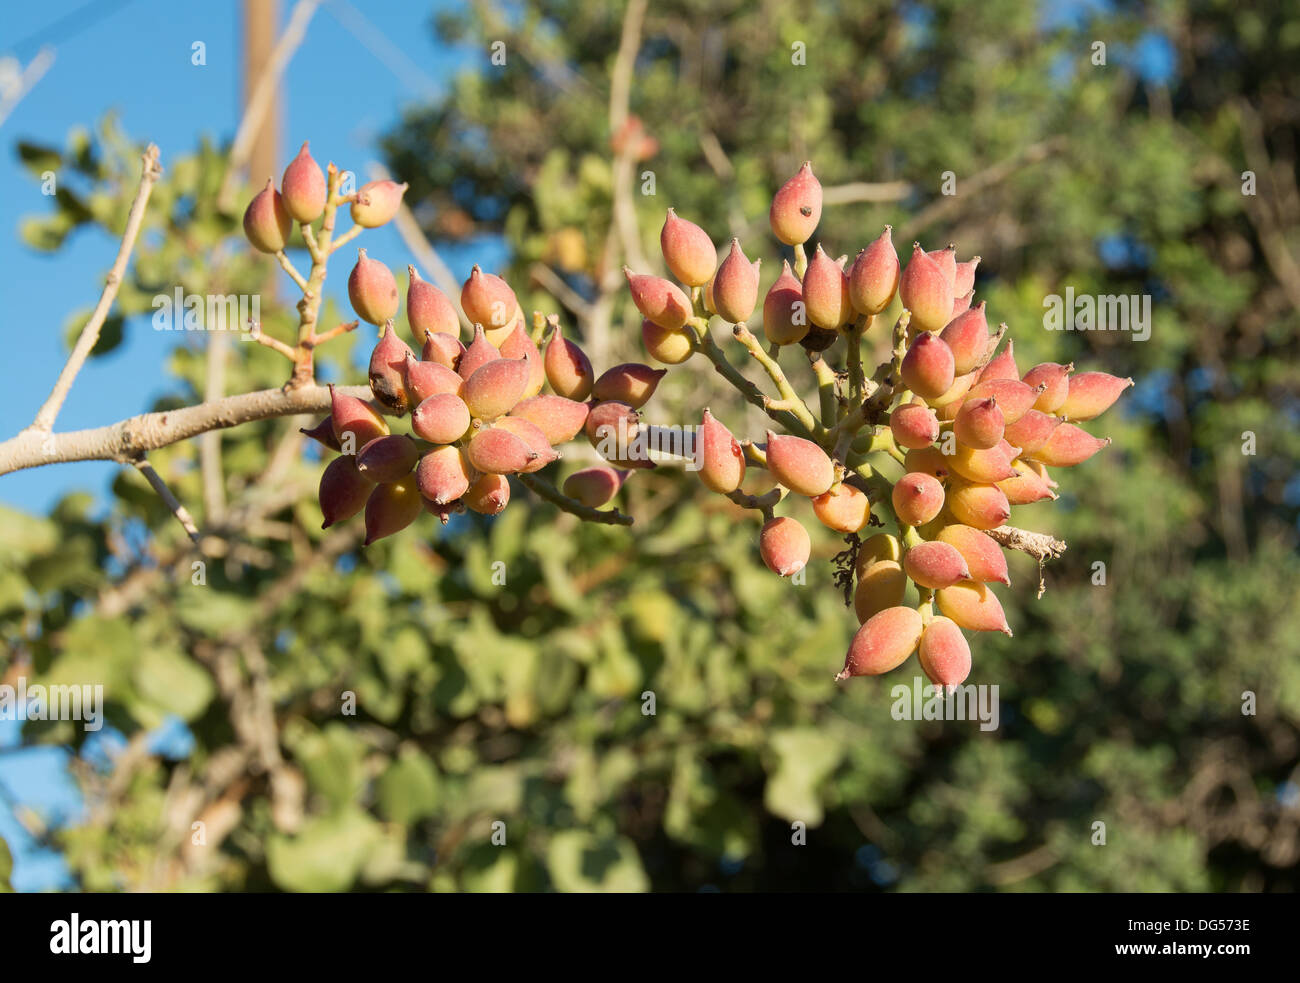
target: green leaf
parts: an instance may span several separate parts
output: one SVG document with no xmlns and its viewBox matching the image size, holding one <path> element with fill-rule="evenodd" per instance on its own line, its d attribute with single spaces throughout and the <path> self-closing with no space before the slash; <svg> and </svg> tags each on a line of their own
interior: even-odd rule
<svg viewBox="0 0 1300 983">
<path fill-rule="evenodd" d="M 187 722 L 195 719 L 205 710 L 215 694 L 215 686 L 211 677 L 206 671 L 178 650 L 161 649 L 145 645 L 139 654 L 133 674 L 135 687 L 142 700 L 165 712 L 175 714 Z"/>
<path fill-rule="evenodd" d="M 516 890 L 520 864 L 518 855 L 504 847 L 481 844 L 468 851 L 461 877 L 463 890 L 476 893 L 510 893 Z"/>
<path fill-rule="evenodd" d="M 376 784 L 376 804 L 381 815 L 395 823 L 408 825 L 435 813 L 438 803 L 439 780 L 437 772 L 431 760 L 414 748 L 405 748 L 382 774 Z"/>
<path fill-rule="evenodd" d="M 775 772 L 769 775 L 764 798 L 768 811 L 789 821 L 802 821 L 811 826 L 821 825 L 824 814 L 822 799 L 817 788 L 839 763 L 844 750 L 840 738 L 811 728 L 782 730 L 773 734 L 770 743 L 779 760 Z"/>
<path fill-rule="evenodd" d="M 365 748 L 361 740 L 345 725 L 336 722 L 326 725 L 322 731 L 311 731 L 294 744 L 293 749 L 305 772 L 312 790 L 321 794 L 336 808 L 342 808 L 355 801 L 364 783 L 363 761 Z"/>
<path fill-rule="evenodd" d="M 599 837 L 583 831 L 561 831 L 552 837 L 547 853 L 547 864 L 552 879 L 558 890 L 568 893 L 583 892 L 635 893 L 647 891 L 649 884 L 638 854 L 632 842 L 624 837 Z"/>
<path fill-rule="evenodd" d="M 58 532 L 53 522 L 4 506 L 0 506 L 0 560 L 24 560 L 32 554 L 51 552 L 58 542 Z"/>
<path fill-rule="evenodd" d="M 184 627 L 206 635 L 221 635 L 248 627 L 254 613 L 254 605 L 250 599 L 209 587 L 191 586 L 186 589 L 193 591 L 195 596 L 191 602 L 177 605 L 175 613 L 177 619 Z"/>
<path fill-rule="evenodd" d="M 345 890 L 353 884 L 372 850 L 379 841 L 379 830 L 373 821 L 360 810 L 353 808 L 336 815 L 310 820 L 296 837 L 273 834 L 267 844 L 267 862 L 271 879 L 284 890 L 299 892 L 336 892 Z"/>
<path fill-rule="evenodd" d="M 63 160 L 59 151 L 55 148 L 33 143 L 26 141 L 18 141 L 17 146 L 18 156 L 24 167 L 39 180 L 46 171 L 53 171 L 58 172 L 62 166 Z"/>
<path fill-rule="evenodd" d="M 69 233 L 76 227 L 68 214 L 57 212 L 47 216 L 24 218 L 20 224 L 19 235 L 23 242 L 32 249 L 43 252 L 53 252 L 61 247 Z"/>
<path fill-rule="evenodd" d="M 108 354 L 120 346 L 124 339 L 125 319 L 119 314 L 110 314 L 105 320 L 100 330 L 99 336 L 89 355 L 94 358 Z M 92 312 L 88 310 L 76 311 L 65 323 L 64 336 L 66 345 L 70 349 L 74 346 Z"/>
</svg>

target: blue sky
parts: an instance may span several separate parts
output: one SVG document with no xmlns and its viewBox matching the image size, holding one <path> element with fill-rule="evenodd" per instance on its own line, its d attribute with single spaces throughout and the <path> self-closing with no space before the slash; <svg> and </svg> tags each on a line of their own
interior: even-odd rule
<svg viewBox="0 0 1300 983">
<path fill-rule="evenodd" d="M 13 146 L 20 139 L 62 147 L 72 125 L 93 126 L 108 110 L 116 111 L 131 138 L 159 144 L 163 160 L 191 151 L 202 135 L 228 143 L 239 120 L 240 64 L 239 4 L 232 0 L 181 5 L 171 0 L 102 0 L 99 16 L 68 17 L 85 5 L 84 0 L 52 0 L 39 4 L 7 4 L 0 25 L 0 57 L 16 54 L 25 65 L 45 41 L 55 50 L 52 68 L 0 128 L 0 297 L 6 353 L 0 361 L 0 429 L 6 437 L 26 425 L 48 392 L 67 355 L 61 332 L 72 311 L 91 308 L 118 244 L 100 232 L 80 230 L 58 254 L 37 254 L 19 243 L 17 229 L 24 216 L 46 212 L 50 202 L 19 163 Z M 380 135 L 401 117 L 402 108 L 438 95 L 454 72 L 476 64 L 482 54 L 436 46 L 431 27 L 433 11 L 448 3 L 382 2 L 351 4 L 330 0 L 319 7 L 286 77 L 282 155 L 286 161 L 303 139 L 311 139 L 314 156 L 364 174 Z M 65 430 L 100 425 L 141 412 L 167 388 L 163 365 L 173 338 L 137 329 L 115 353 L 87 364 L 64 408 L 56 429 Z M 104 490 L 115 469 L 110 463 L 86 462 L 42 468 L 0 477 L 0 504 L 41 512 L 71 489 Z M 408 254 L 392 230 L 368 233 L 374 253 L 400 259 Z M 456 274 L 468 275 L 471 256 L 450 252 L 446 258 Z M 195 40 L 206 45 L 206 66 L 190 64 Z M 281 0 L 281 18 L 288 19 L 293 0 Z"/>
<path fill-rule="evenodd" d="M 6 438 L 27 424 L 49 391 L 66 357 L 62 328 L 71 312 L 92 306 L 118 243 L 97 231 L 79 231 L 56 255 L 35 253 L 18 242 L 17 229 L 24 216 L 46 212 L 50 203 L 19 163 L 13 146 L 20 139 L 61 147 L 71 126 L 92 126 L 111 109 L 133 139 L 158 143 L 163 160 L 189 152 L 203 135 L 228 143 L 238 122 L 240 82 L 239 5 L 233 0 L 192 4 L 163 0 L 101 0 L 98 10 L 82 11 L 84 0 L 49 0 L 40 4 L 6 4 L 0 24 L 0 58 L 15 54 L 25 65 L 44 43 L 55 51 L 51 69 L 0 128 L 0 326 L 6 349 L 0 361 L 0 430 Z M 434 43 L 430 22 L 436 3 L 376 2 L 355 5 L 333 1 L 321 4 L 288 71 L 283 108 L 284 160 L 307 138 L 316 157 L 364 174 L 380 135 L 400 119 L 403 108 L 439 94 L 452 74 L 481 60 L 480 52 L 449 50 Z M 66 752 L 56 747 L 11 752 L 19 740 L 19 723 L 0 721 L 0 835 L 15 852 L 14 883 L 21 890 L 44 890 L 67 883 L 59 854 L 35 847 L 3 801 L 6 789 L 48 821 L 74 820 L 81 807 L 76 785 L 65 772 Z M 87 364 L 63 409 L 58 430 L 102 425 L 143 411 L 166 387 L 165 363 L 172 340 L 164 333 L 136 329 L 115 353 Z M 0 477 L 0 504 L 40 513 L 68 491 L 83 489 L 102 495 L 116 468 L 109 463 L 88 462 L 41 468 Z M 367 233 L 377 255 L 407 256 L 394 231 L 383 229 Z M 465 277 L 473 260 L 469 251 L 445 253 L 454 273 Z M 195 40 L 206 45 L 206 66 L 190 64 Z M 94 754 L 103 754 L 116 738 L 106 732 Z M 288 19 L 293 0 L 281 0 L 281 18 Z"/>
</svg>

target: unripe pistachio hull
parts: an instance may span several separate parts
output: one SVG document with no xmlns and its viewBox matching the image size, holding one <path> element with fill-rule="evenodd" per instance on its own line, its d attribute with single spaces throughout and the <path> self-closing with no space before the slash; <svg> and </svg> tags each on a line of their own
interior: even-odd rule
<svg viewBox="0 0 1300 983">
<path fill-rule="evenodd" d="M 942 613 L 962 628 L 977 631 L 999 631 L 1008 635 L 1012 634 L 999 601 L 986 584 L 969 581 L 937 591 L 936 600 Z"/>
<path fill-rule="evenodd" d="M 577 471 L 566 478 L 562 489 L 564 494 L 591 508 L 600 508 L 612 500 L 619 490 L 628 472 L 619 470 L 606 466 L 595 466 Z"/>
<path fill-rule="evenodd" d="M 982 303 L 956 316 L 944 328 L 939 337 L 948 345 L 954 356 L 954 371 L 958 376 L 970 373 L 985 355 L 991 339 L 985 313 L 986 303 Z"/>
<path fill-rule="evenodd" d="M 824 450 L 812 441 L 797 437 L 776 434 L 767 431 L 767 466 L 773 477 L 792 492 L 814 498 L 829 490 L 835 478 L 834 464 Z"/>
<path fill-rule="evenodd" d="M 504 359 L 526 359 L 529 367 L 528 382 L 523 394 L 523 399 L 538 395 L 546 382 L 543 358 L 540 351 L 520 322 L 500 346 L 500 353 Z"/>
<path fill-rule="evenodd" d="M 923 587 L 934 589 L 944 588 L 970 578 L 970 572 L 964 558 L 956 548 L 941 541 L 922 542 L 908 550 L 904 557 L 904 570 L 912 581 Z"/>
<path fill-rule="evenodd" d="M 939 422 L 934 412 L 928 407 L 917 402 L 898 407 L 890 414 L 890 430 L 897 445 L 906 449 L 917 449 L 927 447 L 938 439 L 940 431 Z"/>
<path fill-rule="evenodd" d="M 859 573 L 853 599 L 855 611 L 859 623 L 863 624 L 879 612 L 902 604 L 907 586 L 907 578 L 899 562 L 891 559 L 881 559 L 870 563 Z"/>
<path fill-rule="evenodd" d="M 422 346 L 431 334 L 445 334 L 453 338 L 458 338 L 460 329 L 457 313 L 449 298 L 434 285 L 421 279 L 414 266 L 408 265 L 409 284 L 407 294 L 407 316 L 413 335 Z"/>
<path fill-rule="evenodd" d="M 769 214 L 771 228 L 779 240 L 787 245 L 794 245 L 806 242 L 815 230 L 821 217 L 823 200 L 822 187 L 812 171 L 811 162 L 804 162 L 799 171 L 784 184 L 774 196 Z"/>
<path fill-rule="evenodd" d="M 915 243 L 912 256 L 901 275 L 899 290 L 904 307 L 911 312 L 911 324 L 914 330 L 925 332 L 939 332 L 950 322 L 955 299 L 952 280 L 945 276 L 939 264 Z"/>
<path fill-rule="evenodd" d="M 575 401 L 583 401 L 590 397 L 594 381 L 594 373 L 590 360 L 578 345 L 564 338 L 557 328 L 547 347 L 545 357 L 545 374 L 551 387 L 557 395 Z"/>
<path fill-rule="evenodd" d="M 514 292 L 501 277 L 483 272 L 479 266 L 474 265 L 469 278 L 462 287 L 461 305 L 470 323 L 481 325 L 485 330 L 509 328 L 514 324 L 519 303 Z"/>
<path fill-rule="evenodd" d="M 521 469 L 521 473 L 534 473 L 558 458 L 558 454 L 547 440 L 542 430 L 527 420 L 517 417 L 507 416 L 499 419 L 494 423 L 494 427 L 510 432 L 521 439 L 536 456 L 533 460 Z"/>
<path fill-rule="evenodd" d="M 451 444 L 463 437 L 471 426 L 471 414 L 463 400 L 453 393 L 438 393 L 424 400 L 412 411 L 411 422 L 413 432 L 418 436 L 435 444 Z"/>
<path fill-rule="evenodd" d="M 874 315 L 883 312 L 892 301 L 898 289 L 901 271 L 899 258 L 892 242 L 892 227 L 886 226 L 884 232 L 858 255 L 848 274 L 850 302 L 855 311 L 862 315 Z"/>
<path fill-rule="evenodd" d="M 526 357 L 521 359 L 498 358 L 487 362 L 476 370 L 467 378 L 464 386 L 463 399 L 473 418 L 490 422 L 505 415 L 523 398 L 529 384 L 531 373 L 530 362 Z"/>
<path fill-rule="evenodd" d="M 351 518 L 362 511 L 374 487 L 373 483 L 358 471 L 353 456 L 341 456 L 331 461 L 322 472 L 318 492 L 318 498 L 323 520 L 322 529 Z"/>
<path fill-rule="evenodd" d="M 983 532 L 968 525 L 954 523 L 945 526 L 938 532 L 937 539 L 956 548 L 965 560 L 972 580 L 980 582 L 993 582 L 1011 585 L 1005 556 L 999 544 Z"/>
<path fill-rule="evenodd" d="M 474 512 L 489 516 L 499 514 L 508 504 L 510 496 L 510 488 L 508 480 L 504 475 L 485 474 L 480 476 L 472 483 L 463 496 L 464 504 Z"/>
<path fill-rule="evenodd" d="M 350 273 L 348 281 L 348 292 L 351 305 L 359 318 L 379 327 L 398 313 L 400 300 L 396 282 L 391 270 L 384 264 L 368 258 L 364 249 L 359 249 L 357 262 Z"/>
<path fill-rule="evenodd" d="M 699 441 L 700 470 L 699 475 L 705 486 L 714 492 L 727 494 L 737 489 L 744 478 L 746 467 L 742 448 L 728 429 L 711 415 L 706 407 L 701 426 L 695 438 Z"/>
<path fill-rule="evenodd" d="M 972 661 L 970 647 L 956 622 L 946 617 L 940 616 L 932 619 L 925 629 L 920 642 L 918 656 L 923 671 L 935 686 L 946 688 L 954 687 L 962 683 L 969 675 Z"/>
<path fill-rule="evenodd" d="M 465 449 L 469 462 L 474 469 L 483 473 L 506 474 L 521 472 L 540 456 L 523 439 L 505 429 L 492 427 L 482 429 L 470 439 Z"/>
<path fill-rule="evenodd" d="M 838 483 L 826 492 L 812 499 L 814 513 L 822 524 L 833 531 L 845 534 L 856 533 L 866 525 L 870 516 L 871 505 L 867 495 L 859 489 L 844 483 Z"/>
<path fill-rule="evenodd" d="M 909 472 L 895 483 L 892 493 L 892 502 L 899 521 L 907 525 L 920 526 L 935 518 L 944 505 L 945 495 L 943 487 L 935 477 L 922 472 Z"/>
<path fill-rule="evenodd" d="M 1085 461 L 1109 444 L 1111 440 L 1097 438 L 1073 424 L 1064 423 L 1055 429 L 1047 441 L 1032 455 L 1036 460 L 1051 467 L 1070 467 Z"/>
<path fill-rule="evenodd" d="M 416 483 L 422 497 L 437 505 L 446 505 L 460 498 L 467 490 L 471 482 L 468 464 L 463 453 L 458 447 L 449 445 L 436 448 L 423 456 L 416 468 Z"/>
<path fill-rule="evenodd" d="M 1127 388 L 1133 385 L 1132 378 L 1121 378 L 1101 372 L 1085 372 L 1070 377 L 1067 396 L 1056 411 L 1060 416 L 1073 421 L 1085 421 L 1093 419 L 1110 407 Z"/>
<path fill-rule="evenodd" d="M 490 362 L 501 358 L 500 350 L 486 338 L 482 325 L 476 325 L 473 339 L 459 359 L 456 366 L 456 371 L 462 378 L 467 380 L 479 369 Z"/>
<path fill-rule="evenodd" d="M 947 344 L 935 334 L 927 332 L 918 335 L 906 352 L 901 367 L 902 379 L 907 388 L 924 399 L 940 398 L 946 394 L 956 381 L 953 355 Z"/>
<path fill-rule="evenodd" d="M 408 435 L 390 435 L 376 438 L 364 446 L 356 457 L 356 467 L 366 478 L 376 483 L 394 482 L 407 476 L 415 466 L 419 457 L 419 448 Z"/>
<path fill-rule="evenodd" d="M 538 427 L 552 446 L 562 444 L 572 439 L 583 430 L 589 415 L 588 404 L 552 394 L 541 394 L 521 401 L 511 410 L 511 415 L 524 419 Z"/>
<path fill-rule="evenodd" d="M 411 399 L 416 405 L 434 395 L 445 393 L 459 396 L 463 389 L 464 381 L 461 376 L 450 368 L 437 362 L 417 361 L 411 358 L 404 365 L 404 381 Z"/>
<path fill-rule="evenodd" d="M 1069 386 L 1069 373 L 1073 367 L 1054 363 L 1040 363 L 1026 372 L 1022 381 L 1032 388 L 1045 387 L 1038 395 L 1033 408 L 1042 412 L 1055 413 L 1067 397 Z"/>
<path fill-rule="evenodd" d="M 365 512 L 366 537 L 363 544 L 367 546 L 379 539 L 395 534 L 410 525 L 423 511 L 423 501 L 414 481 L 408 478 L 401 481 L 376 485 L 366 503 Z"/>
<path fill-rule="evenodd" d="M 638 363 L 624 363 L 612 367 L 598 377 L 593 387 L 592 396 L 599 401 L 612 400 L 625 403 L 637 409 L 649 401 L 666 371 Z"/>
<path fill-rule="evenodd" d="M 344 453 L 353 455 L 374 438 L 389 434 L 388 424 L 369 404 L 357 398 L 340 392 L 331 385 L 331 396 L 332 404 L 331 415 L 335 437 Z"/>
<path fill-rule="evenodd" d="M 810 555 L 811 543 L 807 530 L 795 519 L 788 517 L 777 517 L 765 522 L 760 534 L 760 552 L 763 560 L 769 569 L 781 576 L 790 576 L 804 568 Z"/>
<path fill-rule="evenodd" d="M 676 365 L 685 362 L 694 352 L 693 342 L 689 333 L 683 329 L 672 330 L 664 329 L 647 319 L 642 320 L 642 339 L 647 353 L 654 359 L 666 365 Z"/>
<path fill-rule="evenodd" d="M 857 574 L 860 578 L 863 573 L 872 563 L 882 560 L 901 561 L 902 553 L 900 540 L 891 534 L 883 533 L 877 533 L 864 540 L 859 547 L 855 564 Z"/>
<path fill-rule="evenodd" d="M 836 678 L 841 680 L 854 676 L 883 674 L 902 664 L 918 646 L 923 631 L 922 616 L 910 607 L 896 606 L 880 611 L 865 622 L 856 633 L 848 651 L 844 667 Z"/>
<path fill-rule="evenodd" d="M 1010 516 L 1010 506 L 1005 494 L 993 484 L 967 483 L 963 482 L 949 489 L 947 504 L 952 515 L 961 523 L 979 530 L 995 529 L 1005 523 Z"/>
<path fill-rule="evenodd" d="M 375 399 L 391 411 L 399 415 L 406 412 L 410 404 L 410 399 L 406 384 L 406 365 L 408 360 L 414 360 L 414 354 L 406 344 L 398 338 L 395 331 L 389 325 L 373 350 L 369 363 L 368 375 L 370 387 Z"/>
<path fill-rule="evenodd" d="M 1023 456 L 1030 456 L 1044 445 L 1061 422 L 1058 418 L 1037 410 L 1031 409 L 1017 421 L 1005 428 L 1004 437 L 1009 443 L 1020 448 Z"/>
<path fill-rule="evenodd" d="M 670 207 L 660 234 L 661 251 L 668 268 L 677 279 L 689 286 L 695 287 L 705 285 L 713 275 L 717 265 L 716 250 L 707 233 L 697 225 L 678 217 Z"/>
<path fill-rule="evenodd" d="M 781 274 L 766 294 L 763 306 L 763 325 L 765 338 L 772 344 L 783 345 L 795 344 L 803 340 L 809 332 L 810 325 L 801 285 L 786 260 Z"/>
</svg>

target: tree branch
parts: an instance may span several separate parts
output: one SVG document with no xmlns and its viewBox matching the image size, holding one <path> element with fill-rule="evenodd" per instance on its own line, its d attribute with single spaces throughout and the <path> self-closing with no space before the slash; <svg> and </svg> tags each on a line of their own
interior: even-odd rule
<svg viewBox="0 0 1300 983">
<path fill-rule="evenodd" d="M 174 495 L 146 457 L 142 455 L 132 462 L 173 513 L 195 545 L 200 544 L 200 534 L 193 517 Z"/>
<path fill-rule="evenodd" d="M 895 234 L 903 241 L 914 237 L 913 230 L 919 233 L 952 211 L 963 206 L 966 201 L 974 200 L 979 192 L 1002 181 L 1022 168 L 1038 163 L 1063 149 L 1067 145 L 1064 136 L 1056 136 L 1030 145 L 1007 158 L 962 181 L 960 195 L 943 196 L 910 218 Z"/>
<path fill-rule="evenodd" d="M 159 151 L 156 145 L 150 144 L 142 156 L 143 163 L 140 183 L 128 214 L 126 226 L 115 262 L 110 270 L 98 303 L 84 327 L 50 395 L 38 411 L 30 429 L 46 433 L 50 431 L 77 375 L 99 338 L 100 331 L 118 292 L 143 221 L 148 201 L 154 185 L 162 173 L 158 160 Z"/>
<path fill-rule="evenodd" d="M 270 418 L 329 411 L 331 404 L 329 388 L 314 384 L 257 391 L 178 409 L 147 413 L 98 428 L 54 434 L 28 428 L 0 445 L 0 475 L 47 464 L 88 460 L 108 460 L 132 465 L 143 453 L 180 442 L 213 430 Z M 369 401 L 372 392 L 365 386 L 335 387 L 346 394 Z"/>
<path fill-rule="evenodd" d="M 874 203 L 901 201 L 913 192 L 913 186 L 908 182 L 902 181 L 876 183 L 858 182 L 823 188 L 823 205 L 838 205 L 863 202 Z"/>
</svg>

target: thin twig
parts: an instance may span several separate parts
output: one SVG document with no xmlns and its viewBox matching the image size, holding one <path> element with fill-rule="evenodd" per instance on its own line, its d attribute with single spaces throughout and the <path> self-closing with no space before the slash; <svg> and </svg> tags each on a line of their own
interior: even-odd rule
<svg viewBox="0 0 1300 983">
<path fill-rule="evenodd" d="M 628 526 L 633 524 L 633 518 L 622 513 L 616 509 L 600 510 L 592 508 L 564 494 L 554 487 L 550 482 L 536 474 L 521 474 L 516 475 L 523 484 L 540 497 L 552 503 L 562 510 L 586 521 L 615 525 Z"/>
<path fill-rule="evenodd" d="M 753 382 L 748 379 L 727 359 L 726 355 L 713 339 L 708 329 L 706 319 L 699 317 L 688 320 L 687 325 L 696 335 L 696 349 L 712 362 L 717 372 L 733 386 L 747 401 L 763 410 L 775 421 L 797 436 L 809 437 L 811 432 L 793 413 L 773 407 L 772 402 Z"/>
<path fill-rule="evenodd" d="M 250 321 L 249 330 L 249 337 L 254 341 L 279 353 L 285 357 L 292 363 L 296 363 L 297 357 L 296 350 L 285 342 L 263 333 L 260 321 Z"/>
<path fill-rule="evenodd" d="M 1022 168 L 1040 162 L 1066 147 L 1065 137 L 1057 136 L 1027 146 L 1009 157 L 963 180 L 960 185 L 960 195 L 945 195 L 914 215 L 896 232 L 896 236 L 904 241 L 932 225 L 952 211 L 964 206 L 965 202 L 978 200 L 978 193 L 1016 173 Z"/>
<path fill-rule="evenodd" d="M 776 386 L 781 399 L 778 408 L 789 411 L 815 439 L 820 439 L 823 431 L 810 409 L 788 380 L 778 362 L 767 353 L 747 326 L 743 322 L 733 326 L 733 335 L 749 352 L 752 357 L 762 366 Z"/>
<path fill-rule="evenodd" d="M 198 545 L 200 541 L 200 533 L 192 516 L 174 495 L 146 457 L 140 456 L 131 462 L 141 473 L 173 513 L 193 542 Z"/>
<path fill-rule="evenodd" d="M 619 46 L 611 76 L 609 104 L 609 122 L 611 135 L 617 135 L 623 130 L 629 116 L 630 92 L 636 57 L 640 47 L 647 0 L 631 0 L 625 10 Z M 613 189 L 614 221 L 627 263 L 640 270 L 649 268 L 641 247 L 637 226 L 633 191 L 634 141 L 628 140 L 616 159 Z"/>
<path fill-rule="evenodd" d="M 863 202 L 874 203 L 881 203 L 899 201 L 908 197 L 913 192 L 913 185 L 905 180 L 891 182 L 857 182 L 823 188 L 823 205 L 839 205 Z"/>
<path fill-rule="evenodd" d="M 82 330 L 75 346 L 50 395 L 38 411 L 30 429 L 47 433 L 51 430 L 59 412 L 82 366 L 97 342 L 103 325 L 119 290 L 145 215 L 147 204 L 153 188 L 163 172 L 159 164 L 159 149 L 151 143 L 144 152 L 141 180 L 128 214 L 126 225 L 116 259 L 109 273 L 98 303 Z"/>
<path fill-rule="evenodd" d="M 275 254 L 276 258 L 280 265 L 305 295 L 309 294 L 309 287 L 307 279 L 298 271 L 284 250 L 278 250 Z"/>
<path fill-rule="evenodd" d="M 314 335 L 305 343 L 314 348 L 319 347 L 332 339 L 341 335 L 352 331 L 357 328 L 360 322 L 354 319 L 354 320 L 340 324 L 329 330 L 321 334 Z"/>
<path fill-rule="evenodd" d="M 591 317 L 592 310 L 590 303 L 567 284 L 557 273 L 544 263 L 534 261 L 529 271 L 533 280 L 566 307 L 583 323 Z"/>
</svg>

